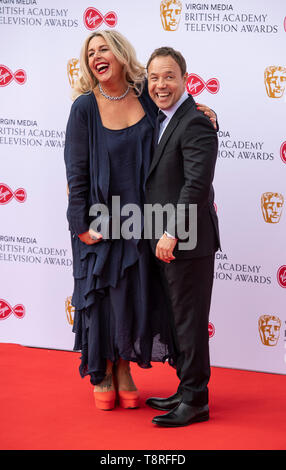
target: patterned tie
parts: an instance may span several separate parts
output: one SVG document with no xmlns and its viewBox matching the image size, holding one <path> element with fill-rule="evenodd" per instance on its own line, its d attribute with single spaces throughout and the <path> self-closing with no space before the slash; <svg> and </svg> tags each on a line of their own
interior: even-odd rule
<svg viewBox="0 0 286 470">
<path fill-rule="evenodd" d="M 161 123 L 166 119 L 166 115 L 160 110 L 159 109 L 158 115 L 156 121 L 154 133 L 154 138 L 153 143 L 154 151 L 158 143 L 158 141 L 160 130 Z"/>
</svg>

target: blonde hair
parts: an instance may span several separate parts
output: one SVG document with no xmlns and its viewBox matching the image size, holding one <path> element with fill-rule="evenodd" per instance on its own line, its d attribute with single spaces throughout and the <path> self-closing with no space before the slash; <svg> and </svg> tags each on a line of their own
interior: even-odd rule
<svg viewBox="0 0 286 470">
<path fill-rule="evenodd" d="M 126 79 L 130 86 L 135 89 L 136 93 L 140 95 L 143 89 L 146 76 L 145 68 L 138 62 L 135 50 L 128 40 L 120 33 L 114 30 L 102 30 L 91 34 L 87 37 L 82 47 L 80 57 L 80 69 L 79 76 L 73 88 L 72 99 L 76 99 L 79 95 L 90 92 L 94 89 L 98 82 L 91 71 L 88 64 L 88 47 L 91 39 L 97 36 L 101 36 L 106 42 L 117 59 L 124 67 L 125 75 Z"/>
</svg>

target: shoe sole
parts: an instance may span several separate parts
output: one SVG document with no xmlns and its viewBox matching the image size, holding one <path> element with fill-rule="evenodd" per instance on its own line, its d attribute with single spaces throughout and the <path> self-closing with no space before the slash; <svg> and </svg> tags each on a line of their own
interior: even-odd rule
<svg viewBox="0 0 286 470">
<path fill-rule="evenodd" d="M 205 415 L 198 418 L 196 418 L 184 424 L 174 424 L 160 423 L 153 420 L 152 419 L 152 423 L 162 427 L 181 427 L 190 425 L 190 424 L 202 422 L 209 420 L 209 415 Z"/>
</svg>

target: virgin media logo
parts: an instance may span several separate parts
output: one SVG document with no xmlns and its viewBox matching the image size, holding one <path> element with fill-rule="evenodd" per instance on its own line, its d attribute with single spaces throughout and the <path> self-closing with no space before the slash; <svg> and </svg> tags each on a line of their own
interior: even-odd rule
<svg viewBox="0 0 286 470">
<path fill-rule="evenodd" d="M 284 142 L 283 142 L 280 148 L 280 155 L 281 159 L 285 164 L 286 162 L 286 141 Z"/>
<path fill-rule="evenodd" d="M 191 73 L 193 74 L 189 74 L 187 81 L 186 86 L 188 93 L 192 95 L 192 96 L 196 96 L 203 92 L 204 89 L 213 94 L 219 93 L 218 92 L 220 88 L 219 81 L 215 78 L 211 78 L 206 82 L 199 76 L 197 74 Z"/>
<path fill-rule="evenodd" d="M 25 189 L 21 188 L 15 189 L 17 190 L 13 192 L 11 188 L 7 185 L 3 183 L 0 183 L 0 205 L 3 205 L 8 203 L 12 200 L 11 199 L 15 198 L 17 202 L 24 203 L 27 197 L 27 195 Z"/>
<path fill-rule="evenodd" d="M 23 85 L 26 81 L 27 78 L 26 73 L 23 69 L 19 69 L 14 74 L 7 66 L 3 65 L 0 65 L 0 86 L 3 87 L 9 85 L 12 80 L 15 80 L 19 85 Z"/>
<path fill-rule="evenodd" d="M 102 15 L 97 9 L 92 7 L 88 7 L 85 11 L 83 17 L 84 25 L 85 25 L 87 29 L 92 30 L 99 28 L 103 22 L 108 26 L 112 28 L 116 26 L 117 22 L 117 16 L 115 12 L 113 11 L 108 12 L 106 15 Z"/>
<path fill-rule="evenodd" d="M 282 265 L 278 270 L 277 275 L 277 279 L 278 283 L 281 287 L 286 288 L 286 265 Z"/>
<path fill-rule="evenodd" d="M 214 325 L 210 322 L 209 321 L 208 328 L 209 338 L 213 337 L 215 333 L 215 329 Z"/>
<path fill-rule="evenodd" d="M 0 299 L 0 320 L 5 320 L 13 314 L 17 317 L 15 318 L 22 319 L 25 315 L 25 308 L 22 304 L 18 304 L 13 307 L 6 301 L 2 299 Z"/>
</svg>

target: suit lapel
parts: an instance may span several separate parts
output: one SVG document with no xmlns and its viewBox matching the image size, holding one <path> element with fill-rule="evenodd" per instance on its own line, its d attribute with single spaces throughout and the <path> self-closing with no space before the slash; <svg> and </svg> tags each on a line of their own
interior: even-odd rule
<svg viewBox="0 0 286 470">
<path fill-rule="evenodd" d="M 150 166 L 149 173 L 150 174 L 158 163 L 161 157 L 166 144 L 169 138 L 179 123 L 179 120 L 175 119 L 174 115 L 168 124 L 164 132 L 160 141 L 155 150 L 152 161 Z"/>
<path fill-rule="evenodd" d="M 193 98 L 189 95 L 188 99 L 185 100 L 182 104 L 177 110 L 171 119 L 166 128 L 154 153 L 152 161 L 150 166 L 149 173 L 148 178 L 151 173 L 157 165 L 161 158 L 166 145 L 169 139 L 174 131 L 178 125 L 182 117 L 194 104 Z"/>
</svg>

